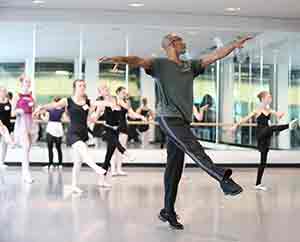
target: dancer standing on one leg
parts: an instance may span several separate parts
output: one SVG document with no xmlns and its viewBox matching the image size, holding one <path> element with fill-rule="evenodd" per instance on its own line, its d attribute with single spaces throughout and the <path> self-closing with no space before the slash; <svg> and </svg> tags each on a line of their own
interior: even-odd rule
<svg viewBox="0 0 300 242">
<path fill-rule="evenodd" d="M 235 124 L 232 129 L 234 131 L 242 124 L 248 122 L 250 119 L 255 118 L 257 123 L 256 133 L 257 143 L 257 147 L 260 153 L 260 164 L 258 169 L 255 189 L 267 191 L 267 188 L 261 184 L 265 166 L 266 168 L 267 158 L 272 137 L 274 133 L 278 132 L 278 133 L 284 130 L 289 129 L 294 129 L 298 127 L 299 123 L 298 119 L 293 120 L 289 124 L 281 125 L 269 125 L 269 122 L 272 115 L 281 120 L 285 113 L 273 111 L 270 107 L 272 101 L 272 97 L 270 93 L 266 91 L 262 91 L 257 96 L 260 101 L 260 105 L 258 109 L 251 113 L 246 117 L 242 119 L 239 123 Z"/>
<path fill-rule="evenodd" d="M 168 221 L 171 226 L 176 229 L 183 229 L 183 225 L 178 222 L 174 206 L 176 199 L 178 187 L 182 173 L 184 158 L 184 153 L 186 153 L 203 169 L 211 176 L 219 182 L 225 194 L 236 195 L 242 192 L 242 188 L 230 178 L 232 173 L 231 169 L 226 169 L 216 166 L 211 159 L 205 152 L 203 148 L 190 130 L 190 123 L 192 118 L 193 104 L 193 79 L 204 71 L 207 66 L 228 55 L 237 48 L 242 48 L 245 42 L 250 39 L 249 37 L 241 39 L 231 44 L 230 46 L 221 48 L 210 54 L 200 60 L 186 61 L 186 58 L 181 58 L 182 54 L 186 54 L 186 45 L 181 37 L 174 34 L 168 34 L 163 38 L 162 47 L 167 54 L 167 58 L 144 59 L 136 56 L 118 57 L 107 58 L 107 57 L 100 58 L 99 61 L 107 60 L 116 63 L 123 63 L 144 68 L 147 73 L 154 77 L 159 91 L 158 96 L 158 121 L 162 130 L 168 136 L 167 153 L 167 163 L 164 182 L 165 186 L 165 204 L 159 216 L 162 221 Z"/>
<path fill-rule="evenodd" d="M 63 130 L 62 119 L 64 112 L 65 114 L 65 109 L 63 108 L 54 108 L 56 109 L 51 109 L 47 110 L 44 114 L 46 120 L 48 121 L 46 130 L 47 136 L 47 141 L 48 153 L 49 161 L 48 165 L 43 168 L 47 171 L 52 171 L 54 167 L 53 158 L 54 158 L 53 149 L 54 144 L 55 146 L 57 151 L 58 157 L 58 166 L 57 166 L 61 171 L 62 169 L 62 162 L 63 158 L 62 149 L 62 138 L 64 134 Z M 55 97 L 53 101 L 56 103 L 60 101 L 62 99 L 58 97 Z"/>
<path fill-rule="evenodd" d="M 20 80 L 21 84 L 21 92 L 15 96 L 13 103 L 13 111 L 16 117 L 14 129 L 14 139 L 16 143 L 22 147 L 22 178 L 25 183 L 31 183 L 34 181 L 29 170 L 30 154 L 31 148 L 33 143 L 37 140 L 38 136 L 38 132 L 39 128 L 37 123 L 33 122 L 33 113 L 35 106 L 35 101 L 32 95 L 31 88 L 31 79 L 25 76 L 21 76 Z"/>
<path fill-rule="evenodd" d="M 117 103 L 116 97 L 111 97 L 109 101 L 103 101 L 102 103 L 105 108 L 104 114 L 105 122 L 104 127 L 105 125 L 105 133 L 104 137 L 107 143 L 107 147 L 106 151 L 105 160 L 102 168 L 107 171 L 111 165 L 111 159 L 116 149 L 127 159 L 130 159 L 130 156 L 126 148 L 122 146 L 119 140 L 120 126 L 123 114 L 126 111 L 120 107 Z M 108 171 L 103 178 L 103 183 L 99 186 L 107 187 L 111 187 L 111 184 L 107 180 Z"/>
<path fill-rule="evenodd" d="M 45 110 L 57 108 L 66 108 L 70 119 L 70 125 L 68 129 L 67 138 L 67 143 L 72 146 L 74 154 L 74 162 L 72 176 L 72 191 L 76 193 L 81 193 L 82 191 L 78 186 L 78 181 L 80 173 L 81 164 L 84 162 L 94 170 L 99 176 L 103 175 L 106 171 L 100 167 L 96 165 L 91 156 L 88 150 L 88 147 L 86 143 L 88 139 L 88 121 L 89 115 L 97 109 L 96 105 L 91 105 L 85 93 L 86 89 L 86 82 L 80 79 L 73 82 L 73 96 L 66 98 L 62 99 L 58 102 L 53 103 L 44 105 L 38 109 L 37 114 L 42 110 Z M 97 121 L 90 117 L 89 121 L 93 122 Z"/>
<path fill-rule="evenodd" d="M 96 100 L 99 101 L 110 102 L 112 97 L 109 89 L 107 85 L 105 84 L 103 84 L 99 86 L 98 91 L 99 95 Z M 94 127 L 94 135 L 97 137 L 102 138 L 105 142 L 106 140 L 105 139 L 106 127 L 102 124 L 96 123 Z M 98 121 L 105 121 L 104 110 L 105 112 L 105 105 L 101 105 L 99 109 L 99 116 Z M 111 168 L 111 172 L 112 176 L 116 176 L 116 165 L 115 163 L 116 159 L 111 159 L 110 164 Z M 104 176 L 103 184 L 105 185 L 107 179 L 108 177 L 106 172 L 105 178 Z M 106 186 L 109 186 L 109 183 L 107 182 L 108 185 Z M 106 146 L 107 148 L 107 143 Z"/>
<path fill-rule="evenodd" d="M 12 107 L 10 102 L 7 97 L 7 91 L 5 87 L 0 87 L 0 136 L 1 134 L 0 141 L 1 150 L 0 159 L 0 169 L 1 169 L 5 170 L 8 166 L 4 164 L 7 153 L 8 144 L 13 144 L 13 141 L 10 135 L 10 134 L 13 130 L 12 129 L 11 119 Z"/>
<path fill-rule="evenodd" d="M 116 91 L 118 103 L 122 110 L 122 113 L 120 125 L 120 131 L 119 138 L 121 145 L 125 148 L 127 147 L 128 131 L 127 114 L 133 119 L 140 119 L 144 121 L 146 121 L 145 117 L 141 115 L 134 112 L 130 105 L 128 95 L 126 88 L 121 86 L 122 87 L 118 87 Z M 124 156 L 117 150 L 115 152 L 115 157 L 116 171 L 116 175 L 122 176 L 126 176 L 128 174 L 122 170 L 122 165 Z M 132 160 L 135 158 L 131 157 L 129 158 Z"/>
</svg>

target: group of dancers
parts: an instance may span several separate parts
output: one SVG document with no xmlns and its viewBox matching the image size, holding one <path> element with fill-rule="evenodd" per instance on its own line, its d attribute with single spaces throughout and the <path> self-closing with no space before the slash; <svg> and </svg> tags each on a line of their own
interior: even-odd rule
<svg viewBox="0 0 300 242">
<path fill-rule="evenodd" d="M 117 88 L 116 96 L 112 96 L 106 86 L 101 86 L 101 95 L 94 103 L 86 96 L 86 81 L 79 79 L 73 82 L 73 95 L 67 98 L 57 99 L 51 103 L 37 107 L 36 103 L 30 91 L 30 79 L 24 76 L 20 79 L 22 88 L 12 105 L 7 101 L 5 88 L 0 88 L 0 117 L 2 122 L 0 126 L 1 138 L 2 151 L 0 165 L 3 165 L 4 158 L 8 143 L 16 143 L 22 146 L 23 157 L 22 164 L 22 176 L 24 181 L 31 183 L 33 179 L 29 171 L 29 154 L 31 146 L 36 138 L 36 125 L 32 118 L 39 118 L 45 111 L 49 113 L 49 121 L 47 129 L 47 139 L 50 150 L 55 143 L 61 162 L 61 146 L 62 128 L 58 123 L 61 119 L 63 112 L 67 112 L 70 122 L 67 134 L 67 142 L 72 148 L 73 152 L 72 191 L 78 193 L 82 192 L 78 185 L 82 161 L 94 170 L 99 179 L 98 185 L 105 187 L 111 186 L 107 179 L 110 170 L 112 175 L 119 173 L 123 174 L 120 161 L 124 159 L 129 160 L 133 159 L 126 148 L 127 130 L 127 116 L 144 121 L 149 121 L 142 112 L 134 112 L 129 104 L 125 87 Z M 184 159 L 185 153 L 209 175 L 217 181 L 225 195 L 237 195 L 244 191 L 242 187 L 232 179 L 232 170 L 214 164 L 190 129 L 193 113 L 200 121 L 203 110 L 198 114 L 193 106 L 193 81 L 195 77 L 203 73 L 207 66 L 225 57 L 237 48 L 241 48 L 251 37 L 242 38 L 225 47 L 220 48 L 204 57 L 198 60 L 189 60 L 185 59 L 186 45 L 181 37 L 175 34 L 167 34 L 162 41 L 162 48 L 166 51 L 167 58 L 153 58 L 147 59 L 134 56 L 101 57 L 98 62 L 109 61 L 118 64 L 127 64 L 145 69 L 146 73 L 154 78 L 157 89 L 157 110 L 156 119 L 167 138 L 167 162 L 164 177 L 164 206 L 160 211 L 158 216 L 161 221 L 167 222 L 175 229 L 185 229 L 175 209 L 177 193 L 184 165 Z M 274 115 L 280 119 L 285 114 L 269 109 L 272 98 L 269 92 L 261 92 L 258 96 L 261 103 L 260 107 L 232 127 L 233 132 L 240 125 L 255 117 L 257 121 L 257 131 L 258 149 L 261 154 L 261 161 L 258 171 L 256 188 L 263 190 L 267 189 L 260 183 L 266 163 L 271 139 L 274 132 L 278 132 L 288 129 L 295 129 L 299 124 L 298 120 L 293 120 L 290 124 L 269 126 L 270 116 Z M 87 123 L 95 123 L 99 120 L 104 121 L 102 132 L 107 143 L 105 159 L 102 166 L 98 166 L 88 150 L 87 144 L 89 128 Z M 15 114 L 16 120 L 13 139 L 9 135 L 11 124 L 10 123 L 9 109 Z M 51 167 L 53 161 L 53 153 L 49 154 Z M 112 160 L 114 152 L 120 159 Z"/>
<path fill-rule="evenodd" d="M 66 112 L 70 123 L 67 134 L 67 144 L 73 147 L 73 158 L 74 164 L 72 178 L 72 192 L 83 192 L 78 186 L 79 175 L 82 162 L 84 162 L 92 168 L 99 176 L 98 186 L 110 187 L 111 185 L 107 180 L 108 171 L 111 166 L 111 176 L 123 176 L 127 174 L 122 170 L 122 161 L 134 159 L 126 149 L 128 127 L 127 122 L 127 115 L 135 119 L 139 119 L 143 121 L 148 121 L 148 116 L 137 113 L 133 111 L 128 102 L 128 94 L 125 87 L 119 87 L 116 91 L 116 96 L 112 96 L 107 86 L 103 85 L 100 89 L 100 93 L 101 97 L 96 101 L 92 103 L 87 97 L 86 92 L 86 82 L 83 80 L 75 80 L 73 84 L 73 95 L 68 98 L 55 98 L 52 103 L 37 107 L 30 90 L 31 84 L 30 78 L 23 76 L 20 78 L 21 90 L 17 98 L 12 104 L 7 100 L 7 91 L 3 86 L 0 90 L 0 118 L 2 121 L 0 128 L 2 149 L 1 153 L 2 157 L 0 165 L 1 169 L 7 168 L 4 164 L 8 144 L 15 145 L 20 145 L 22 148 L 22 178 L 24 182 L 31 183 L 34 181 L 29 170 L 29 156 L 31 144 L 36 141 L 38 132 L 38 126 L 35 120 L 42 119 L 48 120 L 46 131 L 49 156 L 49 163 L 46 169 L 53 170 L 53 146 L 55 145 L 58 155 L 58 168 L 62 170 L 62 140 L 63 134 L 62 117 Z M 89 128 L 87 123 L 94 123 L 99 120 L 104 120 L 104 131 L 101 135 L 107 143 L 107 149 L 104 162 L 102 167 L 97 166 L 95 162 L 89 154 L 87 144 Z M 16 115 L 16 120 L 14 130 L 11 129 L 12 125 L 10 120 L 12 115 Z M 115 152 L 116 159 L 112 160 L 112 157 Z M 13 137 L 9 136 L 11 131 L 13 131 Z"/>
</svg>

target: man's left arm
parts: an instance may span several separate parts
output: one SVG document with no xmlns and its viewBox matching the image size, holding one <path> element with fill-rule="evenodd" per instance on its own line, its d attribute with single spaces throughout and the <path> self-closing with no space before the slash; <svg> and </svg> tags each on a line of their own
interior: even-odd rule
<svg viewBox="0 0 300 242">
<path fill-rule="evenodd" d="M 227 56 L 233 51 L 238 48 L 241 49 L 247 41 L 252 39 L 251 35 L 246 37 L 242 38 L 229 45 L 229 46 L 218 49 L 215 51 L 203 57 L 200 62 L 201 67 L 205 69 L 205 68 L 211 64 L 216 62 L 218 60 L 222 59 Z"/>
</svg>

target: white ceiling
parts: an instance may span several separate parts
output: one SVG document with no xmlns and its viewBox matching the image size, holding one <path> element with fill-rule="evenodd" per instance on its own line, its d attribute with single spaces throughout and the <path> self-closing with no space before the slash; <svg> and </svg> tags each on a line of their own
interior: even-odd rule
<svg viewBox="0 0 300 242">
<path fill-rule="evenodd" d="M 56 9 L 89 9 L 138 12 L 177 14 L 175 13 L 198 15 L 228 15 L 223 9 L 230 7 L 242 8 L 238 14 L 239 16 L 258 17 L 300 19 L 300 5 L 299 0 L 269 0 L 267 1 L 257 0 L 208 0 L 147 0 L 70 0 L 45 0 L 46 2 L 41 8 Z M 0 7 L 27 8 L 37 7 L 32 2 L 32 0 L 0 0 Z M 129 7 L 128 4 L 134 2 L 145 3 L 144 7 L 136 8 Z"/>
<path fill-rule="evenodd" d="M 214 45 L 212 39 L 219 36 L 226 44 L 240 35 L 265 32 L 263 39 L 269 36 L 269 42 L 278 42 L 282 36 L 280 32 L 300 31 L 300 0 L 287 0 L 283 3 L 279 0 L 269 0 L 264 3 L 260 0 L 179 0 L 111 0 L 107 1 L 101 0 L 49 0 L 41 7 L 34 6 L 31 0 L 0 0 L 0 58 L 24 59 L 31 56 L 33 47 L 33 23 L 37 24 L 36 43 L 36 56 L 42 58 L 66 58 L 71 59 L 79 56 L 80 34 L 80 23 L 83 31 L 83 57 L 93 57 L 101 55 L 125 55 L 126 45 L 125 39 L 127 35 L 129 40 L 129 54 L 143 56 L 159 56 L 163 54 L 160 48 L 160 41 L 163 35 L 169 32 L 176 32 L 182 35 L 186 40 L 193 57 L 199 56 Z M 238 7 L 242 9 L 237 15 L 223 16 L 229 14 L 223 11 L 227 7 Z M 127 6 L 133 2 L 142 2 L 146 6 L 135 9 Z M 258 52 L 260 44 L 258 38 L 250 44 Z M 269 31 L 277 33 L 276 37 L 272 38 Z M 269 52 L 273 54 L 272 47 Z"/>
</svg>

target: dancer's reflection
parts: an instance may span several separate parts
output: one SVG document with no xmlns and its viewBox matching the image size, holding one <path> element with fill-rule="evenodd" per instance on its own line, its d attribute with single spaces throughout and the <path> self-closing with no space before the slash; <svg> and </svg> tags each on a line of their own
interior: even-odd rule
<svg viewBox="0 0 300 242">
<path fill-rule="evenodd" d="M 268 241 L 268 237 L 266 231 L 267 231 L 266 224 L 266 213 L 263 198 L 263 194 L 261 193 L 256 193 L 257 214 L 257 226 L 258 232 L 257 230 L 258 235 L 256 237 L 260 238 L 262 242 L 263 241 Z"/>
<path fill-rule="evenodd" d="M 56 199 L 60 199 L 63 198 L 63 182 L 62 171 L 60 170 L 56 173 L 48 173 L 48 182 L 47 191 L 46 193 L 48 198 Z"/>
<path fill-rule="evenodd" d="M 13 237 L 15 234 L 13 230 L 15 227 L 14 223 L 15 221 L 11 219 L 11 218 L 15 216 L 14 212 L 16 211 L 16 188 L 13 186 L 7 186 L 9 185 L 1 186 L 0 184 L 0 205 L 1 203 L 0 210 L 0 222 L 1 228 L 6 228 L 1 230 L 0 237 L 0 241 L 14 241 Z"/>
<path fill-rule="evenodd" d="M 18 221 L 15 227 L 17 228 L 18 234 L 22 240 L 23 241 L 28 241 L 27 238 L 28 238 L 28 234 L 30 231 L 29 227 L 30 223 L 30 217 L 29 210 L 30 204 L 29 199 L 31 191 L 31 185 L 27 183 L 23 183 L 20 188 L 21 188 L 19 198 L 16 199 L 20 202 L 19 203 L 17 209 L 20 210 L 16 212 L 19 217 Z"/>
</svg>

